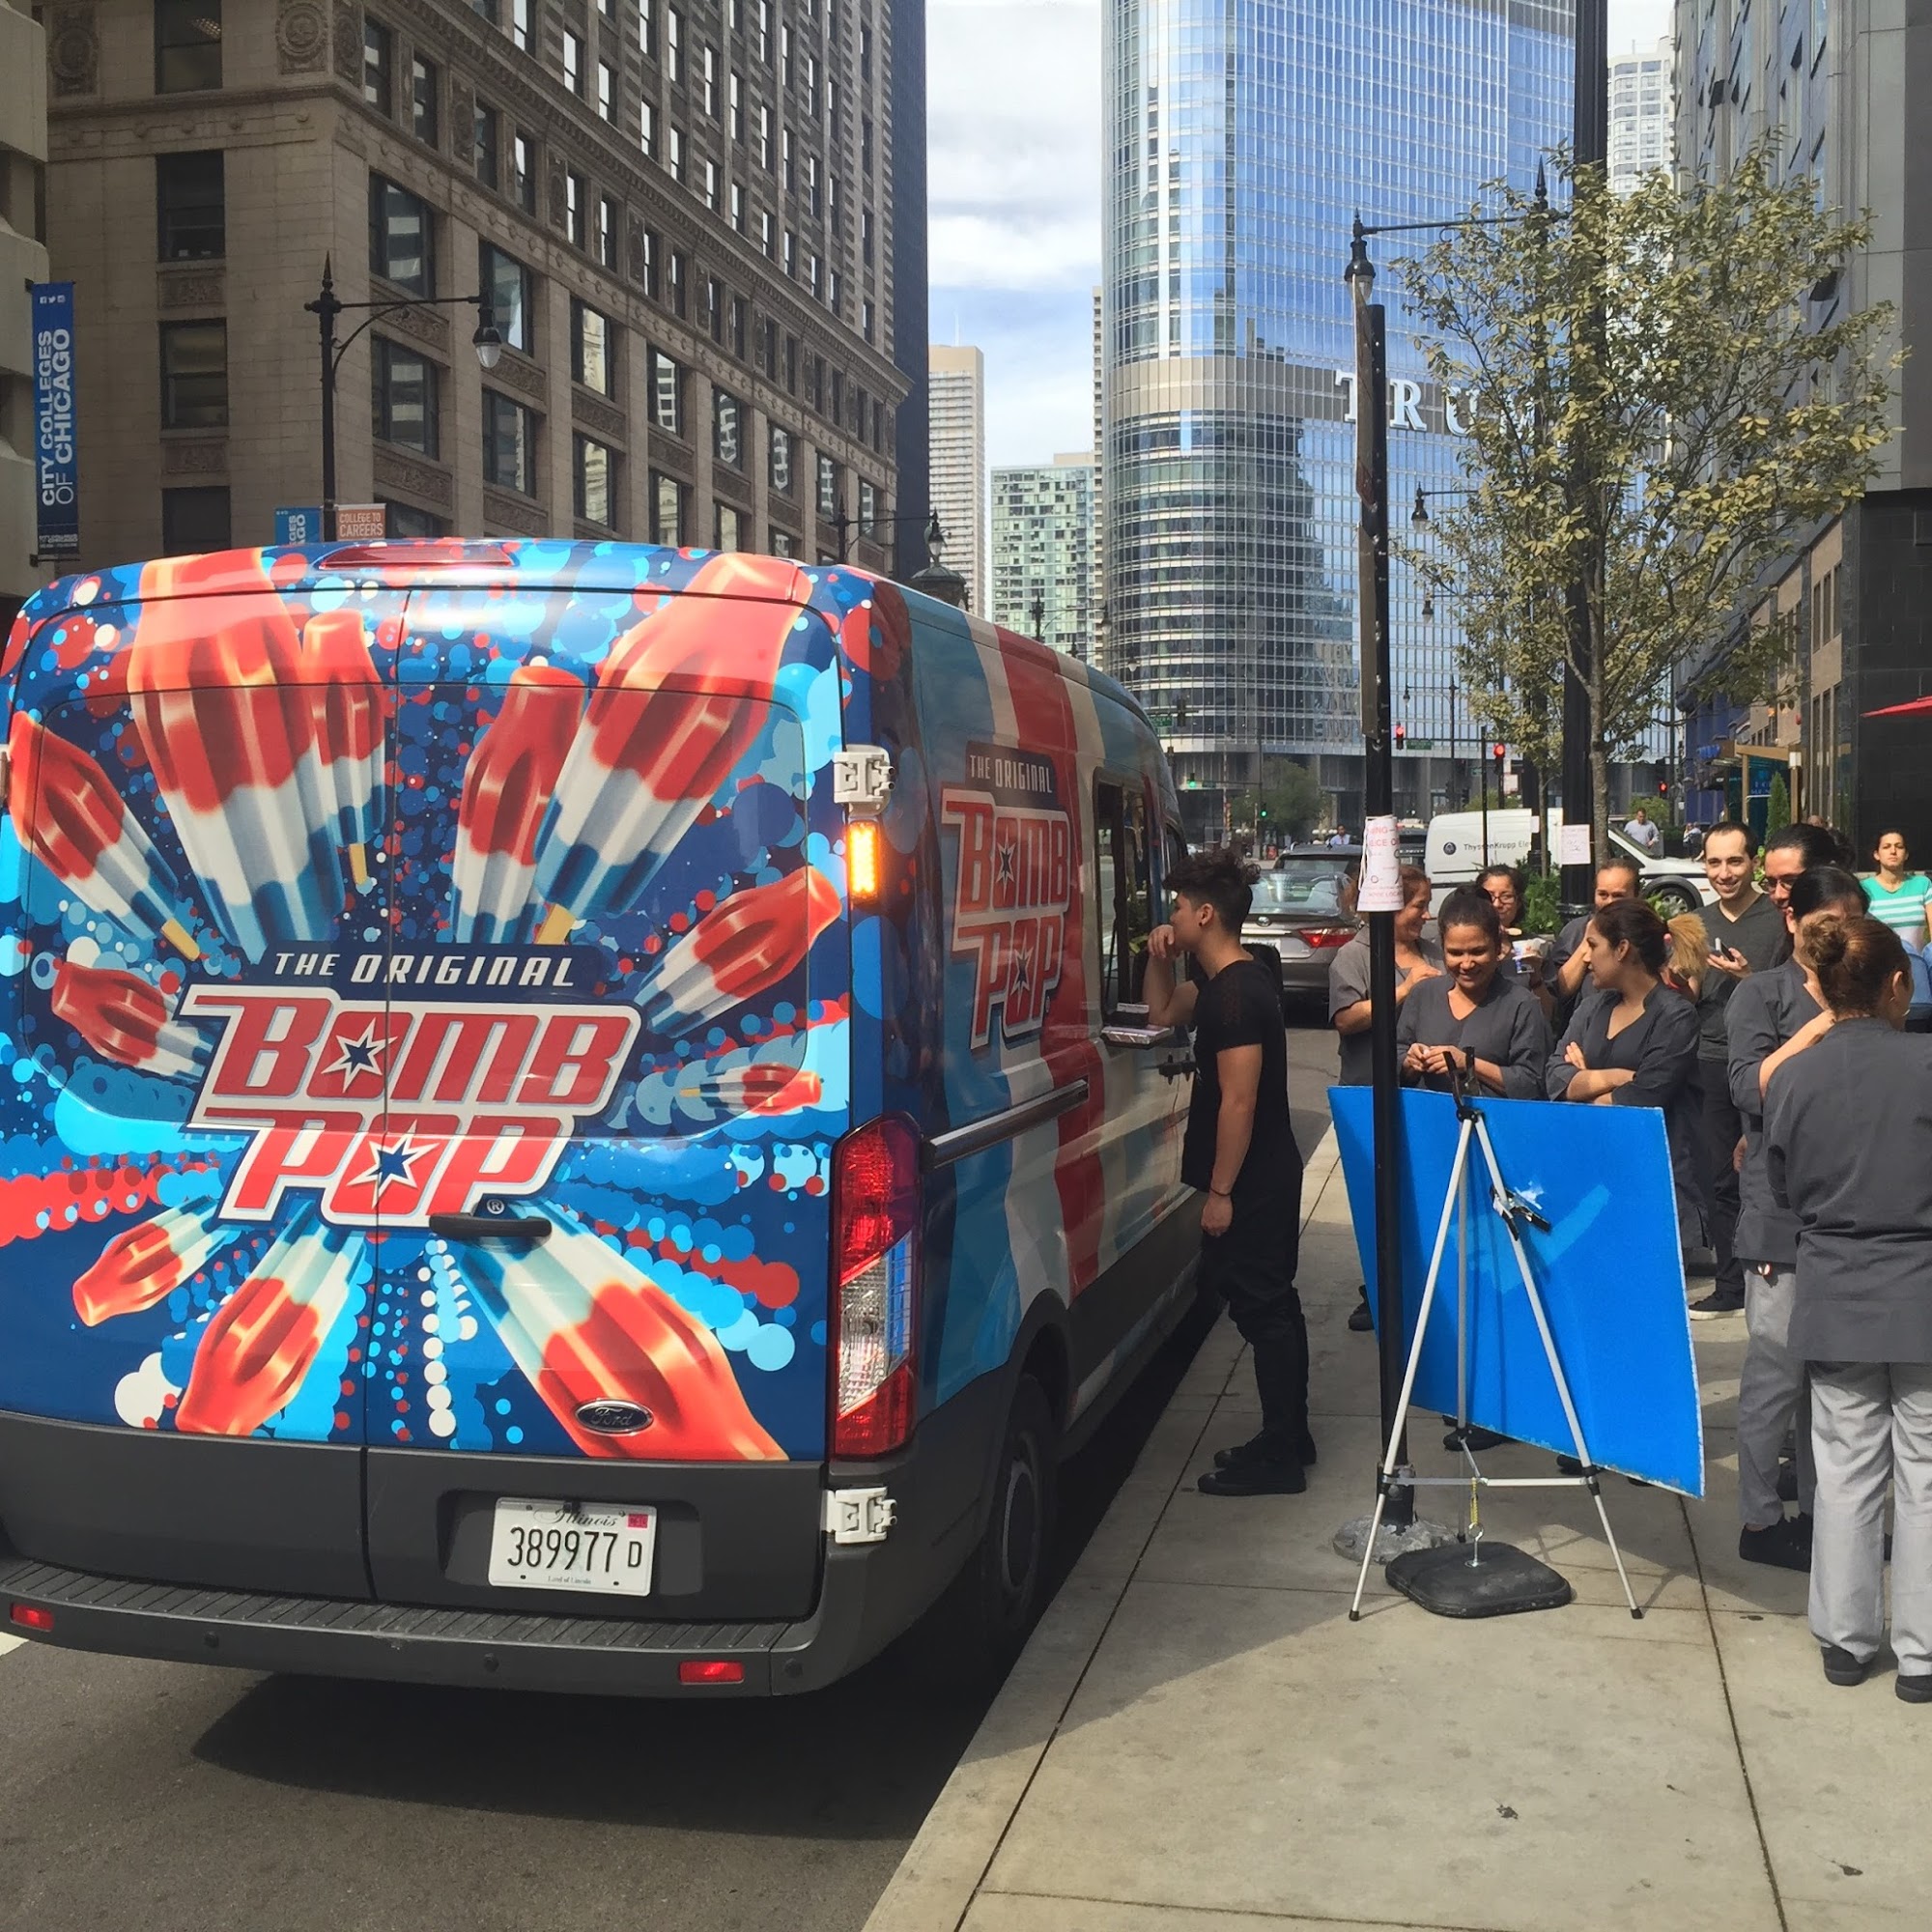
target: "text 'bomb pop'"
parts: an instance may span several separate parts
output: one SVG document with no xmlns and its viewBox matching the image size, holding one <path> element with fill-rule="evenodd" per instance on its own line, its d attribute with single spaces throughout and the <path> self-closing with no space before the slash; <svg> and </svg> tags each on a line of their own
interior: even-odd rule
<svg viewBox="0 0 1932 1932">
<path fill-rule="evenodd" d="M 265 1253 L 253 1271 L 221 1304 L 202 1334 L 185 1389 L 176 1409 L 176 1428 L 184 1433 L 234 1436 L 248 1435 L 287 1406 L 300 1388 L 328 1332 L 348 1303 L 353 1269 L 365 1238 L 339 1229 L 319 1229 L 310 1209 Z"/>
<path fill-rule="evenodd" d="M 315 757 L 302 763 L 303 778 L 317 792 L 309 812 L 311 821 L 332 826 L 334 840 L 348 856 L 353 882 L 360 889 L 371 882 L 368 848 L 381 839 L 383 805 L 381 780 L 388 699 L 370 653 L 361 617 L 352 610 L 341 609 L 313 615 L 302 628 L 298 665 L 313 719 Z"/>
<path fill-rule="evenodd" d="M 582 718 L 586 692 L 582 680 L 554 667 L 526 664 L 511 675 L 499 712 L 482 733 L 470 754 L 464 775 L 452 864 L 454 937 L 458 943 L 502 943 L 526 937 L 536 906 L 533 896 L 537 837 Z"/>
<path fill-rule="evenodd" d="M 211 913 L 230 941 L 248 958 L 261 958 L 273 944 L 326 939 L 340 914 L 346 891 L 335 831 L 333 784 L 322 776 L 320 688 L 304 678 L 298 639 L 285 604 L 263 578 L 262 591 L 209 598 L 170 596 L 172 559 L 143 567 L 142 610 L 127 658 L 128 691 L 134 725 L 188 863 L 203 885 Z"/>
<path fill-rule="evenodd" d="M 156 849 L 97 760 L 23 713 L 14 714 L 10 732 L 11 778 L 8 808 L 21 843 L 87 906 L 132 930 L 164 940 L 186 959 L 199 957 L 200 948 L 174 911 L 178 889 Z"/>
<path fill-rule="evenodd" d="M 724 1350 L 708 1327 L 591 1233 L 563 1219 L 539 1247 L 506 1241 L 481 1241 L 466 1256 L 466 1270 L 510 1356 L 557 1421 L 584 1454 L 600 1458 L 734 1462 L 781 1459 L 783 1452 L 751 1413 Z M 652 1424 L 632 1435 L 609 1435 L 586 1430 L 576 1420 L 580 1406 L 607 1401 L 629 1402 L 648 1411 Z"/>
<path fill-rule="evenodd" d="M 208 1063 L 212 1043 L 196 1027 L 172 1020 L 170 1004 L 158 987 L 137 974 L 116 969 L 88 968 L 64 959 L 57 965 L 50 999 L 51 1011 L 72 1028 L 96 1052 L 118 1064 L 167 1078 L 191 1076 Z"/>
<path fill-rule="evenodd" d="M 658 1034 L 674 1034 L 724 1012 L 795 971 L 816 940 L 839 917 L 839 892 L 822 872 L 807 865 L 770 884 L 735 893 L 668 949 L 638 996 L 646 1026 Z"/>
<path fill-rule="evenodd" d="M 799 616 L 798 603 L 772 601 L 770 560 L 729 554 L 708 560 L 688 585 L 616 641 L 600 668 L 584 721 L 561 774 L 538 841 L 536 891 L 552 907 L 535 935 L 546 944 L 560 941 L 575 923 L 628 912 L 756 739 L 765 722 L 783 649 Z"/>
<path fill-rule="evenodd" d="M 218 1249 L 234 1240 L 233 1231 L 219 1226 L 217 1208 L 201 1213 L 172 1208 L 114 1237 L 92 1266 L 75 1280 L 71 1294 L 81 1322 L 92 1327 L 112 1317 L 138 1312 L 155 1305 L 197 1273 Z"/>
<path fill-rule="evenodd" d="M 680 1081 L 676 1089 L 679 1097 L 693 1097 L 708 1105 L 736 1113 L 777 1115 L 815 1106 L 822 1096 L 822 1079 L 818 1073 L 781 1063 L 759 1063 Z"/>
</svg>

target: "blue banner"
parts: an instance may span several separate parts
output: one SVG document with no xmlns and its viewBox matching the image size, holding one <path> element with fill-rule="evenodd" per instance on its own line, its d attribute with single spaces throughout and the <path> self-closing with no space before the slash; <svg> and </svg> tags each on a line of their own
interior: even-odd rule
<svg viewBox="0 0 1932 1932">
<path fill-rule="evenodd" d="M 31 285 L 35 388 L 37 552 L 43 559 L 77 557 L 79 550 L 74 358 L 73 285 L 71 281 Z"/>
</svg>

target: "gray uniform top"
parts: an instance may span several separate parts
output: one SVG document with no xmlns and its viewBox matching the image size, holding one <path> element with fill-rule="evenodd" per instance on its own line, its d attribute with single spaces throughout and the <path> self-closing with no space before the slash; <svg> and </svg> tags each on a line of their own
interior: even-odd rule
<svg viewBox="0 0 1932 1932">
<path fill-rule="evenodd" d="M 1731 921 L 1716 903 L 1703 908 L 1701 915 L 1713 950 L 1733 949 L 1746 958 L 1755 976 L 1777 964 L 1784 948 L 1785 930 L 1781 914 L 1769 896 L 1761 895 L 1739 920 Z M 1699 1060 L 1723 1063 L 1728 1060 L 1727 1008 L 1740 982 L 1718 969 L 1707 969 L 1697 998 L 1700 1030 Z"/>
<path fill-rule="evenodd" d="M 1740 1261 L 1788 1268 L 1796 1263 L 1797 1220 L 1773 1197 L 1766 1175 L 1763 1149 L 1763 1104 L 1759 1077 L 1761 1064 L 1821 1010 L 1805 986 L 1803 968 L 1794 959 L 1769 971 L 1753 975 L 1740 985 L 1727 1004 L 1728 1077 L 1732 1101 L 1744 1122 L 1747 1154 L 1740 1176 L 1740 1209 L 1733 1248 Z"/>
<path fill-rule="evenodd" d="M 1340 947 L 1330 964 L 1328 1012 L 1331 1023 L 1342 1010 L 1370 997 L 1370 943 L 1366 928 Z M 1372 1078 L 1373 1045 L 1369 1030 L 1350 1035 L 1338 1035 L 1338 1085 L 1369 1085 Z M 1425 933 L 1416 950 L 1430 965 L 1441 966 L 1439 947 Z M 1406 983 L 1410 972 L 1396 961 L 1396 982 L 1399 987 Z"/>
<path fill-rule="evenodd" d="M 1898 1034 L 1880 1019 L 1843 1021 L 1774 1074 L 1766 1101 L 1764 1139 L 1769 1186 L 1776 1200 L 1796 1216 L 1797 1291 L 1788 1337 L 1793 1353 L 1814 1362 L 1932 1363 L 1932 1037 Z"/>
<path fill-rule="evenodd" d="M 1456 1017 L 1449 1001 L 1453 980 L 1446 977 L 1419 983 L 1403 1004 L 1398 1023 L 1398 1056 L 1404 1056 L 1411 1044 L 1459 1047 L 1496 1064 L 1502 1073 L 1504 1098 L 1540 1098 L 1552 1037 L 1538 1000 L 1521 984 L 1497 973 L 1487 988 L 1485 998 L 1465 1019 Z"/>
</svg>

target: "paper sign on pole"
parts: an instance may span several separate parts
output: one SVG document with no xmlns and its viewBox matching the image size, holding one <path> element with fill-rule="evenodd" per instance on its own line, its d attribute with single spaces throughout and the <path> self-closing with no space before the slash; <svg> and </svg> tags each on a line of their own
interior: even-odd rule
<svg viewBox="0 0 1932 1932">
<path fill-rule="evenodd" d="M 1362 913 L 1393 913 L 1402 910 L 1398 820 L 1393 814 L 1369 817 L 1365 823 L 1361 880 L 1356 908 Z"/>
<path fill-rule="evenodd" d="M 1565 822 L 1560 826 L 1558 856 L 1559 867 L 1586 866 L 1592 863 L 1592 841 L 1590 825 Z"/>
</svg>

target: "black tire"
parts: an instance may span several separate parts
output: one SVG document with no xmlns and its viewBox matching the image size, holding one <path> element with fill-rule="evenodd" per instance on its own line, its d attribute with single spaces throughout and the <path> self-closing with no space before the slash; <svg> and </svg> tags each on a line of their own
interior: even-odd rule
<svg viewBox="0 0 1932 1932">
<path fill-rule="evenodd" d="M 1646 888 L 1646 895 L 1655 903 L 1665 918 L 1701 911 L 1702 901 L 1695 890 L 1687 880 L 1668 878 L 1657 882 Z"/>
</svg>

